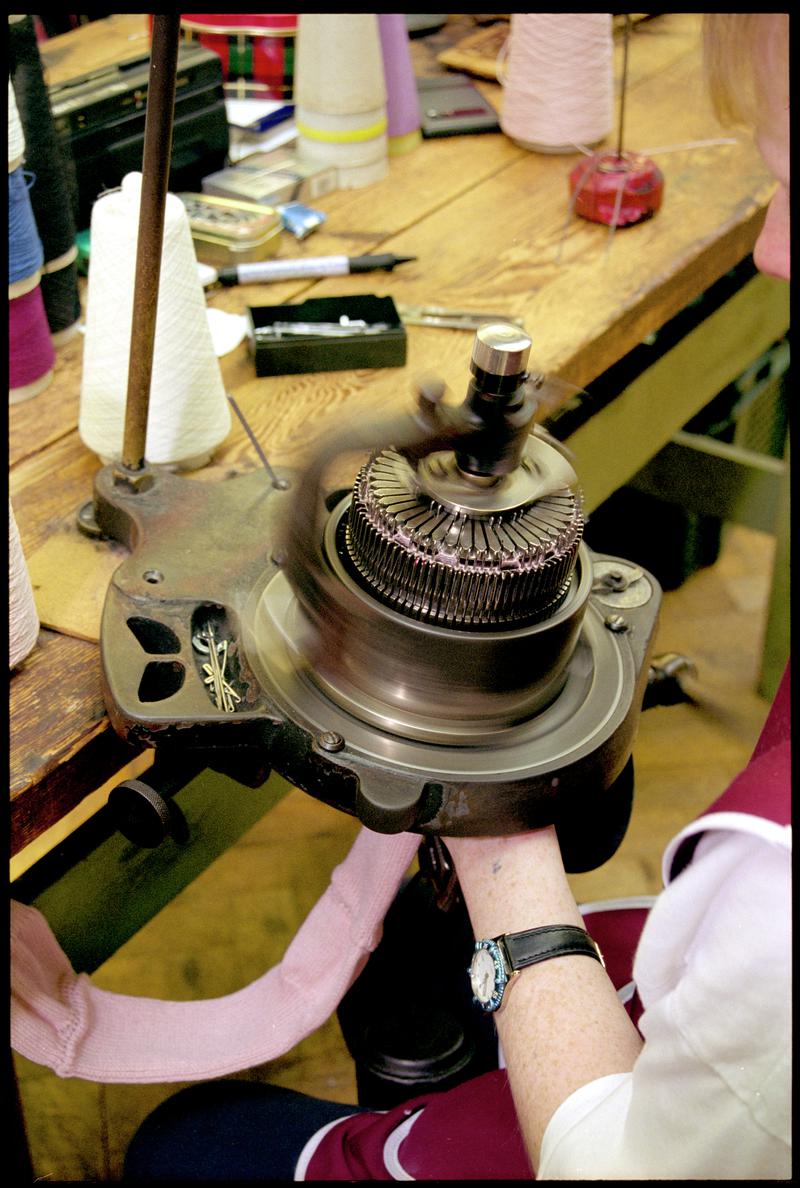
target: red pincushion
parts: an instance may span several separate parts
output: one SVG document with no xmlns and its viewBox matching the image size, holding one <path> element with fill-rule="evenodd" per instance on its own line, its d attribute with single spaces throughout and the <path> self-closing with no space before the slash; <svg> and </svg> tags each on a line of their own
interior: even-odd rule
<svg viewBox="0 0 800 1188">
<path fill-rule="evenodd" d="M 662 173 L 651 159 L 636 154 L 624 153 L 620 156 L 614 153 L 592 155 L 582 160 L 569 175 L 570 192 L 575 201 L 575 212 L 587 220 L 621 227 L 634 224 L 653 216 L 660 207 L 663 198 L 664 180 Z M 622 197 L 620 202 L 619 191 L 622 186 Z"/>
</svg>

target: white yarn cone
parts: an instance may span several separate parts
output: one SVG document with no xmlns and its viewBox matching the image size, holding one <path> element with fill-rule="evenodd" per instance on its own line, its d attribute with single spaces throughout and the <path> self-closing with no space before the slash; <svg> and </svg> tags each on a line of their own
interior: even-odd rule
<svg viewBox="0 0 800 1188">
<path fill-rule="evenodd" d="M 185 207 L 177 195 L 167 194 L 145 456 L 151 464 L 171 464 L 188 468 L 203 465 L 230 431 L 231 415 L 209 328 L 203 287 L 200 280 Z M 122 457 L 141 186 L 140 172 L 125 176 L 121 189 L 102 196 L 93 205 L 91 224 L 91 254 L 88 280 L 85 339 L 79 422 L 79 432 L 84 443 L 106 463 Z"/>
<path fill-rule="evenodd" d="M 8 168 L 9 174 L 20 165 L 23 159 L 25 151 L 25 142 L 23 130 L 16 102 L 15 94 L 12 83 L 9 77 L 8 104 Z"/>
<path fill-rule="evenodd" d="M 614 114 L 613 29 L 612 14 L 578 13 L 580 14 L 512 14 L 506 63 L 502 75 L 504 91 L 500 121 L 503 132 L 522 147 L 545 153 L 572 153 L 577 146 L 595 146 L 612 130 Z"/>
<path fill-rule="evenodd" d="M 34 598 L 32 586 L 23 552 L 19 534 L 11 503 L 9 498 L 9 662 L 12 669 L 30 654 L 37 642 L 40 624 Z"/>
<path fill-rule="evenodd" d="M 355 188 L 372 184 L 388 174 L 387 106 L 382 51 L 376 14 L 317 14 L 298 14 L 295 49 L 294 94 L 298 155 L 303 162 L 313 166 L 336 166 L 340 188 Z"/>
</svg>

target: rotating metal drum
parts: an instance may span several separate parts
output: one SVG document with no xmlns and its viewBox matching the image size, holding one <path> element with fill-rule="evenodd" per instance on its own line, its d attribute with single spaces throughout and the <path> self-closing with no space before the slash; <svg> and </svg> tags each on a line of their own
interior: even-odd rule
<svg viewBox="0 0 800 1188">
<path fill-rule="evenodd" d="M 459 742 L 508 728 L 542 709 L 561 692 L 592 582 L 587 556 L 576 566 L 584 522 L 575 473 L 562 454 L 542 437 L 526 433 L 512 452 L 505 441 L 495 474 L 484 455 L 477 474 L 474 454 L 464 463 L 455 449 L 434 451 L 414 461 L 394 448 L 379 449 L 361 469 L 351 493 L 332 510 L 322 531 L 320 563 L 334 580 L 326 589 L 334 600 L 346 590 L 363 610 L 354 629 L 340 631 L 342 615 L 319 617 L 306 634 L 299 619 L 283 626 L 310 681 L 357 718 L 404 737 Z M 482 393 L 489 391 L 506 419 L 525 375 L 531 340 L 515 327 L 489 325 L 477 333 L 471 362 Z"/>
</svg>

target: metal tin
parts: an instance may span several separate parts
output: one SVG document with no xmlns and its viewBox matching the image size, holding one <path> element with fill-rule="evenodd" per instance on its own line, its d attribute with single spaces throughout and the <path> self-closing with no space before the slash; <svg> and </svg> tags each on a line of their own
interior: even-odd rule
<svg viewBox="0 0 800 1188">
<path fill-rule="evenodd" d="M 283 225 L 280 213 L 274 208 L 261 204 L 218 197 L 196 193 L 181 193 L 180 197 L 187 209 L 192 237 L 198 259 L 216 267 L 221 267 L 261 261 L 275 254 Z"/>
</svg>

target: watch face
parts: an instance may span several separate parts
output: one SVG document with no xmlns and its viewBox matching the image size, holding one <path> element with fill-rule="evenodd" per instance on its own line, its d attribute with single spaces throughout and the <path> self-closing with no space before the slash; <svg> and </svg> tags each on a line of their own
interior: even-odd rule
<svg viewBox="0 0 800 1188">
<path fill-rule="evenodd" d="M 488 1011 L 495 1011 L 502 1001 L 503 993 L 507 978 L 501 954 L 494 941 L 479 941 L 476 946 L 469 970 L 472 992 L 479 1005 Z"/>
</svg>

